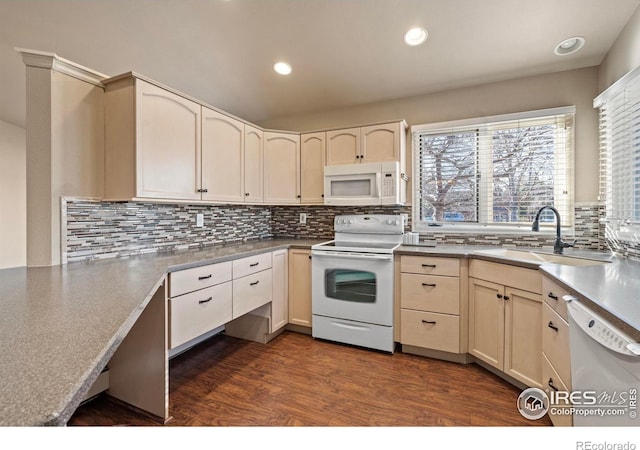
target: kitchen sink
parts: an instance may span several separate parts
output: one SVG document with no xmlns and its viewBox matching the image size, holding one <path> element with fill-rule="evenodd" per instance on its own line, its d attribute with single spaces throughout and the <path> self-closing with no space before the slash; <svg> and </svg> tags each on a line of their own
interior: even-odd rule
<svg viewBox="0 0 640 450">
<path fill-rule="evenodd" d="M 575 256 L 562 255 L 526 250 L 519 250 L 498 248 L 496 249 L 478 250 L 473 253 L 481 255 L 494 256 L 508 259 L 521 260 L 536 263 L 551 263 L 563 265 L 579 266 L 588 265 L 594 265 L 607 263 L 610 261 L 593 259 Z"/>
</svg>

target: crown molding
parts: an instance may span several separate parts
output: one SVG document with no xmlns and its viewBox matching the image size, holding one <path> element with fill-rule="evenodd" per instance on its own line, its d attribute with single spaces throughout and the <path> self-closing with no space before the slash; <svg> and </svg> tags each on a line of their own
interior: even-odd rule
<svg viewBox="0 0 640 450">
<path fill-rule="evenodd" d="M 20 53 L 26 66 L 50 69 L 98 86 L 103 87 L 102 80 L 109 78 L 108 76 L 66 59 L 60 57 L 53 53 L 21 48 L 16 47 L 15 50 Z"/>
</svg>

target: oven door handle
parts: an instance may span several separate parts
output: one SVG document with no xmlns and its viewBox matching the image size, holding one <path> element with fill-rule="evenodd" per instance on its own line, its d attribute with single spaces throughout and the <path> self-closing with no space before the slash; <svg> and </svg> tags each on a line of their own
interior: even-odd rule
<svg viewBox="0 0 640 450">
<path fill-rule="evenodd" d="M 388 255 L 372 254 L 357 253 L 339 252 L 328 252 L 319 250 L 315 250 L 311 252 L 311 256 L 317 256 L 333 258 L 344 259 L 354 259 L 366 261 L 382 261 L 393 262 L 393 255 L 389 254 Z"/>
</svg>

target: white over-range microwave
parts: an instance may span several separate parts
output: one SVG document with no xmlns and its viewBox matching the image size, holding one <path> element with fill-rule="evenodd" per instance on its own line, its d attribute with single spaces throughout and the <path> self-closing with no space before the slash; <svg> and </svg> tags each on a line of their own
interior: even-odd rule
<svg viewBox="0 0 640 450">
<path fill-rule="evenodd" d="M 400 164 L 396 162 L 364 163 L 324 166 L 324 203 L 328 205 L 348 205 L 352 206 L 365 205 L 403 205 L 406 200 L 406 176 L 400 172 Z"/>
</svg>

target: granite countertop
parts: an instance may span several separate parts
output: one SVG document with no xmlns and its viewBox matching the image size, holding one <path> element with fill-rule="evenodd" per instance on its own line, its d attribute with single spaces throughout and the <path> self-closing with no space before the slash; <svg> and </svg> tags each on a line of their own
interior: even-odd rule
<svg viewBox="0 0 640 450">
<path fill-rule="evenodd" d="M 611 252 L 574 249 L 566 249 L 563 255 L 575 258 L 602 261 L 603 263 L 588 265 L 573 265 L 555 264 L 543 261 L 534 261 L 514 256 L 516 252 L 507 257 L 498 254 L 482 253 L 487 250 L 494 251 L 501 247 L 492 247 L 465 245 L 434 246 L 430 245 L 402 245 L 396 250 L 396 254 L 416 255 L 469 257 L 539 270 L 574 293 L 582 297 L 586 304 L 600 314 L 607 320 L 629 334 L 634 339 L 640 342 L 640 262 L 617 256 Z M 508 250 L 530 251 L 554 257 L 552 248 L 534 248 L 516 247 Z"/>
<path fill-rule="evenodd" d="M 171 272 L 287 248 L 308 248 L 325 240 L 274 239 L 243 244 L 138 256 L 41 268 L 0 269 L 0 426 L 65 425 L 90 387 L 134 324 L 157 289 Z M 471 257 L 537 269 L 594 303 L 606 317 L 625 324 L 640 336 L 640 263 L 602 252 L 567 251 L 567 256 L 606 259 L 608 263 L 585 266 L 558 265 L 480 253 L 493 247 L 456 245 L 438 246 L 412 246 L 402 245 L 395 252 L 401 255 L 426 255 L 444 257 Z"/>
<path fill-rule="evenodd" d="M 228 260 L 274 250 L 294 247 L 307 248 L 321 240 L 274 239 L 252 243 L 162 254 L 149 254 L 126 258 L 39 268 L 17 268 L 0 270 L 0 419 L 0 426 L 65 425 L 86 393 L 144 309 L 169 272 Z"/>
</svg>

